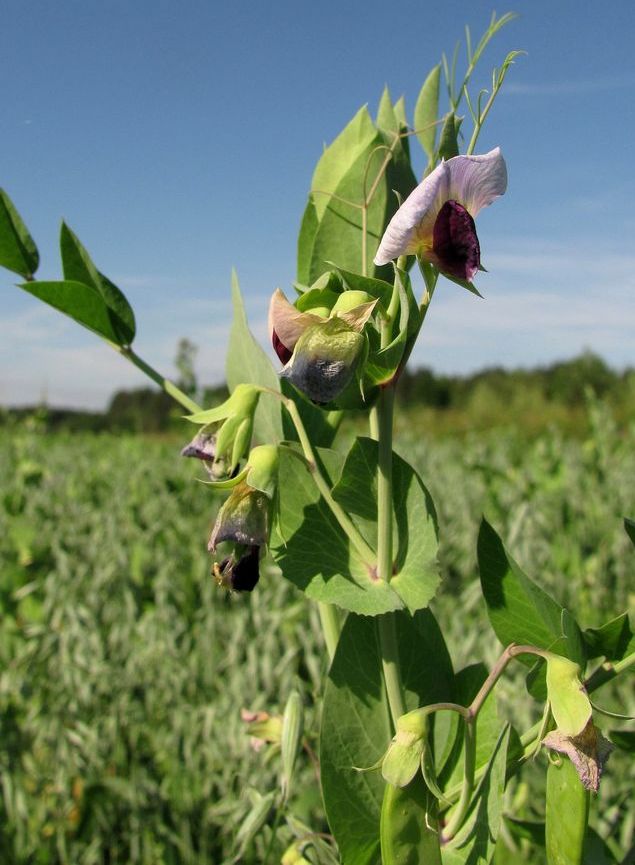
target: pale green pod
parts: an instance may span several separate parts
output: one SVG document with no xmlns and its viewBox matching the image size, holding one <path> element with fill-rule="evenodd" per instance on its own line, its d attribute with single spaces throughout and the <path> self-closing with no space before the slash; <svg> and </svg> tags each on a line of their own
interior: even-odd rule
<svg viewBox="0 0 635 865">
<path fill-rule="evenodd" d="M 421 776 L 417 776 L 407 787 L 400 788 L 387 783 L 384 793 L 380 825 L 381 860 L 383 865 L 441 865 L 441 859 L 436 816 L 436 804 L 428 792 Z"/>
<path fill-rule="evenodd" d="M 546 805 L 546 843 L 547 865 L 582 865 L 589 810 L 589 793 L 581 783 L 575 768 L 570 760 L 565 758 L 556 763 L 550 761 L 547 772 Z"/>
<path fill-rule="evenodd" d="M 302 741 L 304 730 L 304 711 L 302 699 L 298 692 L 293 691 L 288 698 L 283 716 L 281 740 L 282 782 L 282 789 L 285 800 L 288 796 L 293 778 L 294 769 L 298 755 L 302 747 Z"/>
<path fill-rule="evenodd" d="M 236 855 L 237 858 L 241 857 L 251 842 L 266 823 L 275 801 L 275 793 L 271 792 L 263 796 L 259 796 L 253 805 L 250 811 L 242 823 L 237 833 L 235 841 Z"/>
</svg>

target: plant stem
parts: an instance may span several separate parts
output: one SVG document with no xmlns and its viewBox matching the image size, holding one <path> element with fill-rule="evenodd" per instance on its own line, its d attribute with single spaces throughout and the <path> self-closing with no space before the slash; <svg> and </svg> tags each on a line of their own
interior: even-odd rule
<svg viewBox="0 0 635 865">
<path fill-rule="evenodd" d="M 394 385 L 389 385 L 381 389 L 375 415 L 378 438 L 378 512 L 377 576 L 388 583 L 392 577 L 393 565 L 392 472 L 392 445 L 394 398 Z M 397 719 L 407 711 L 401 679 L 395 617 L 394 613 L 387 613 L 377 618 L 377 627 L 384 678 L 393 724 L 396 728 Z"/>
<path fill-rule="evenodd" d="M 194 413 L 201 411 L 201 407 L 171 381 L 160 374 L 135 353 L 131 347 L 127 346 L 120 346 L 114 343 L 109 343 L 114 349 L 138 368 L 148 377 L 161 387 L 164 391 L 189 412 Z"/>
<path fill-rule="evenodd" d="M 337 608 L 333 605 L 322 602 L 318 602 L 318 606 L 322 628 L 326 645 L 329 661 L 332 661 L 336 650 L 340 634 L 340 618 Z"/>
<path fill-rule="evenodd" d="M 475 782 L 476 746 L 476 717 L 464 718 L 464 769 L 463 782 L 459 799 L 456 808 L 443 832 L 443 841 L 446 843 L 454 837 L 462 825 L 469 808 Z"/>
</svg>

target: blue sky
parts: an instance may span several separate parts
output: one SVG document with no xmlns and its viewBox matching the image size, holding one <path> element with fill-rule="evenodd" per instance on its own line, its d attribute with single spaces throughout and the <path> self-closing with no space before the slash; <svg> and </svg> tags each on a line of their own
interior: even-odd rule
<svg viewBox="0 0 635 865">
<path fill-rule="evenodd" d="M 255 333 L 265 342 L 267 299 L 277 285 L 287 290 L 294 278 L 296 237 L 314 166 L 324 142 L 330 142 L 363 103 L 374 112 L 385 83 L 395 98 L 403 93 L 411 115 L 421 83 L 444 49 L 450 53 L 467 22 L 477 36 L 487 24 L 493 6 L 480 0 L 435 4 L 405 0 L 394 6 L 374 0 L 235 2 L 142 0 L 5 0 L 0 34 L 3 110 L 0 120 L 0 185 L 10 193 L 41 248 L 41 278 L 59 277 L 57 239 L 63 217 L 87 246 L 99 268 L 124 289 L 138 316 L 137 352 L 169 375 L 178 339 L 186 335 L 199 346 L 197 367 L 202 381 L 220 381 L 230 313 L 228 297 L 231 267 L 237 268 Z M 478 277 L 483 302 L 447 282 L 437 293 L 414 361 L 446 372 L 463 372 L 493 364 L 529 366 L 571 356 L 589 346 L 618 367 L 635 363 L 635 234 L 633 153 L 635 138 L 635 5 L 629 0 L 608 3 L 522 1 L 510 6 L 520 17 L 495 38 L 482 64 L 483 84 L 511 47 L 528 51 L 513 68 L 480 140 L 479 151 L 501 145 L 510 170 L 508 194 L 478 218 L 483 261 L 489 272 Z M 145 379 L 92 335 L 16 288 L 13 275 L 0 270 L 0 404 L 30 403 L 44 395 L 54 405 L 103 407 L 114 389 L 144 385 Z"/>
</svg>

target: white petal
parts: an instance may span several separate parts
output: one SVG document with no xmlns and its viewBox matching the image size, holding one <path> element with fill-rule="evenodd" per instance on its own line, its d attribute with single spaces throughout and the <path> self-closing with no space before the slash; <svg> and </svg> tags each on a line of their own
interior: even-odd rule
<svg viewBox="0 0 635 865">
<path fill-rule="evenodd" d="M 498 147 L 486 154 L 475 156 L 459 156 L 451 158 L 446 164 L 450 172 L 448 198 L 455 200 L 462 204 L 474 219 L 482 208 L 491 204 L 494 200 L 503 195 L 507 187 L 507 174 L 506 163 Z"/>
<path fill-rule="evenodd" d="M 431 245 L 432 230 L 438 211 L 448 196 L 450 174 L 448 168 L 449 162 L 441 162 L 408 197 L 394 215 L 386 229 L 373 262 L 380 267 L 401 255 L 417 252 L 422 245 Z"/>
<path fill-rule="evenodd" d="M 272 295 L 269 308 L 268 324 L 269 334 L 275 331 L 279 339 L 288 350 L 292 352 L 297 341 L 306 328 L 318 322 L 324 321 L 320 317 L 310 313 L 303 313 L 297 310 L 287 299 L 282 291 L 278 287 Z"/>
</svg>

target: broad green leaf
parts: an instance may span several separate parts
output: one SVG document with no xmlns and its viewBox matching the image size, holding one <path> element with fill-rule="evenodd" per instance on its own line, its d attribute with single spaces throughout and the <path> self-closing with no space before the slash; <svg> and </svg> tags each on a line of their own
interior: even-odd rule
<svg viewBox="0 0 635 865">
<path fill-rule="evenodd" d="M 393 531 L 394 575 L 390 582 L 390 589 L 396 592 L 411 612 L 426 606 L 434 595 L 440 580 L 437 558 L 438 543 L 436 513 L 429 493 L 412 467 L 397 455 L 393 453 L 393 504 L 394 510 Z M 376 506 L 376 485 L 378 458 L 378 443 L 368 438 L 357 438 L 349 452 L 340 478 L 332 493 L 353 518 L 368 542 L 375 550 L 377 541 Z"/>
<path fill-rule="evenodd" d="M 273 555 L 284 576 L 314 600 L 335 604 L 347 610 L 372 616 L 402 608 L 403 604 L 399 596 L 388 584 L 374 576 L 360 556 L 320 495 L 309 471 L 285 450 L 280 456 L 279 478 L 280 500 L 279 532 L 273 537 L 271 547 Z M 341 474 L 344 457 L 332 451 L 320 451 L 320 457 L 331 482 Z"/>
<path fill-rule="evenodd" d="M 237 276 L 234 270 L 232 276 L 232 298 L 234 315 L 230 332 L 226 363 L 226 377 L 228 386 L 231 392 L 241 383 L 256 384 L 269 388 L 276 392 L 280 392 L 279 379 L 268 357 L 249 329 Z M 275 396 L 263 394 L 256 411 L 254 425 L 254 437 L 260 443 L 274 444 L 284 438 L 280 402 Z"/>
<path fill-rule="evenodd" d="M 395 102 L 393 107 L 395 115 L 403 131 L 407 129 L 408 124 L 405 105 L 405 99 L 403 95 Z M 408 142 L 408 137 L 403 141 Z"/>
<path fill-rule="evenodd" d="M 386 783 L 383 799 L 380 824 L 381 858 L 382 865 L 417 865 L 422 862 L 428 865 L 441 865 L 441 857 L 438 833 L 429 827 L 436 824 L 436 801 L 427 789 L 420 772 L 407 787 L 401 788 Z"/>
<path fill-rule="evenodd" d="M 308 286 L 311 281 L 310 277 L 312 270 L 313 249 L 315 237 L 319 223 L 314 201 L 314 196 L 310 193 L 305 209 L 298 238 L 297 249 L 297 282 Z"/>
<path fill-rule="evenodd" d="M 547 865 L 582 865 L 588 819 L 590 794 L 583 786 L 572 762 L 567 758 L 563 758 L 556 763 L 550 761 L 547 771 L 546 799 L 545 806 L 546 824 L 545 829 L 547 860 Z"/>
<path fill-rule="evenodd" d="M 92 287 L 80 282 L 66 280 L 62 281 L 34 281 L 21 284 L 20 287 L 44 302 L 69 316 L 98 335 L 112 342 L 119 344 L 119 333 L 114 329 L 112 312 L 108 307 L 99 291 Z"/>
<path fill-rule="evenodd" d="M 387 132 L 400 133 L 400 123 L 396 115 L 392 102 L 389 90 L 387 86 L 385 86 L 379 103 L 376 121 L 376 125 Z"/>
<path fill-rule="evenodd" d="M 527 576 L 506 550 L 501 540 L 489 523 L 483 518 L 479 534 L 477 550 L 482 588 L 490 621 L 498 638 L 504 646 L 514 643 L 529 644 L 563 655 L 580 664 L 584 665 L 584 657 L 580 657 L 580 643 L 577 627 L 569 614 L 563 617 L 563 608 Z M 525 663 L 534 663 L 529 657 L 520 656 Z"/>
<path fill-rule="evenodd" d="M 469 865 L 490 862 L 494 852 L 502 817 L 503 799 L 505 784 L 507 758 L 510 734 L 510 730 L 507 726 L 500 734 L 493 750 L 485 773 L 480 781 L 465 822 L 455 837 L 442 851 L 442 865 Z"/>
<path fill-rule="evenodd" d="M 632 632 L 628 614 L 625 613 L 611 620 L 598 629 L 586 629 L 583 635 L 588 659 L 603 657 L 610 661 L 619 661 L 635 649 L 635 636 Z"/>
<path fill-rule="evenodd" d="M 414 110 L 414 127 L 417 133 L 417 137 L 430 161 L 434 161 L 436 136 L 436 123 L 438 112 L 440 76 L 441 68 L 440 64 L 433 68 L 427 77 L 420 91 Z"/>
<path fill-rule="evenodd" d="M 631 541 L 635 544 L 635 521 L 628 518 L 624 518 L 624 527 Z"/>
<path fill-rule="evenodd" d="M 318 221 L 322 219 L 329 205 L 331 195 L 336 192 L 343 179 L 361 158 L 367 156 L 370 148 L 375 145 L 378 133 L 365 105 L 357 113 L 335 140 L 325 149 L 316 166 L 311 185 L 311 190 L 320 190 L 314 197 L 316 214 Z M 362 191 L 360 187 L 357 200 L 361 203 Z"/>
<path fill-rule="evenodd" d="M 298 282 L 310 285 L 334 263 L 353 272 L 366 269 L 370 275 L 390 275 L 390 267 L 376 268 L 372 261 L 384 229 L 399 204 L 393 190 L 405 197 L 416 184 L 407 153 L 391 132 L 384 133 L 375 127 L 366 108 L 362 108 L 338 137 L 324 152 L 314 173 L 311 198 L 303 219 L 298 246 Z M 361 206 L 383 170 L 367 211 L 366 262 L 362 263 L 362 233 L 363 223 Z M 384 165 L 389 148 L 393 151 L 391 159 Z"/>
<path fill-rule="evenodd" d="M 27 228 L 7 193 L 0 188 L 0 265 L 26 278 L 31 277 L 37 270 L 39 263 L 39 255 L 36 245 Z"/>
<path fill-rule="evenodd" d="M 77 237 L 66 224 L 62 222 L 60 237 L 60 247 L 64 276 L 65 280 L 83 283 L 97 290 L 102 296 L 106 305 L 110 311 L 113 330 L 117 335 L 116 342 L 121 345 L 130 345 L 134 339 L 136 327 L 133 311 L 123 293 L 106 277 L 97 270 L 88 253 Z"/>
<path fill-rule="evenodd" d="M 459 154 L 458 138 L 462 119 L 450 112 L 446 117 L 441 131 L 438 149 L 438 154 L 440 159 L 449 159 Z"/>
<path fill-rule="evenodd" d="M 349 615 L 344 626 L 326 685 L 323 708 L 320 753 L 323 792 L 328 821 L 339 847 L 343 865 L 380 865 L 380 817 L 385 785 L 379 770 L 358 773 L 354 767 L 370 767 L 383 756 L 393 735 L 385 692 L 375 621 L 366 617 Z M 451 698 L 452 667 L 442 635 L 431 612 L 424 610 L 411 617 L 404 613 L 396 613 L 400 663 L 408 710 Z"/>
</svg>

